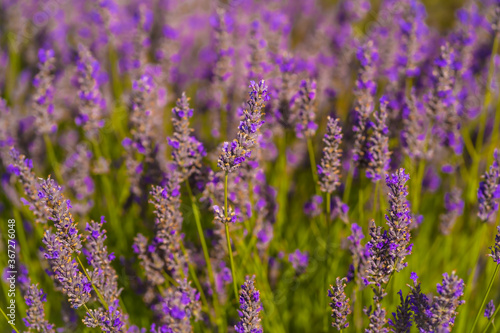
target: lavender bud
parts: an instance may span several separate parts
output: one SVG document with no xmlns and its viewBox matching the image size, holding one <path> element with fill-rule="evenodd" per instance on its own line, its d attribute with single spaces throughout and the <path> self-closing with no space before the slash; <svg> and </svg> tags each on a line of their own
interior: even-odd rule
<svg viewBox="0 0 500 333">
<path fill-rule="evenodd" d="M 478 196 L 479 209 L 478 213 L 478 217 L 485 222 L 491 220 L 498 208 L 498 199 L 500 199 L 500 155 L 497 149 L 495 149 L 494 156 L 494 161 L 487 172 L 482 176 L 483 180 L 479 183 Z"/>
<path fill-rule="evenodd" d="M 340 332 L 343 328 L 347 328 L 349 326 L 349 322 L 347 322 L 347 317 L 351 312 L 350 304 L 349 303 L 350 299 L 346 297 L 344 289 L 347 285 L 345 283 L 347 279 L 345 278 L 339 279 L 341 278 L 337 277 L 335 286 L 331 285 L 328 291 L 328 295 L 331 299 L 330 307 L 332 308 L 332 312 L 331 317 L 334 318 L 334 322 L 332 322 L 332 326 L 337 328 Z"/>
<path fill-rule="evenodd" d="M 495 306 L 493 300 L 490 300 L 490 302 L 488 302 L 485 308 L 484 315 L 489 321 L 493 315 L 495 311 Z"/>
<path fill-rule="evenodd" d="M 318 169 L 319 181 L 321 191 L 328 193 L 333 193 L 340 184 L 340 173 L 342 150 L 340 146 L 343 137 L 341 128 L 339 124 L 339 119 L 334 119 L 328 116 L 327 121 L 327 130 L 323 140 L 325 146 L 323 149 L 323 156 L 320 165 L 317 166 Z"/>
<path fill-rule="evenodd" d="M 409 295 L 410 297 L 410 306 L 413 313 L 413 317 L 416 327 L 422 332 L 427 332 L 431 330 L 430 324 L 430 318 L 432 314 L 430 310 L 430 301 L 426 295 L 421 292 L 421 285 L 418 281 L 418 277 L 416 273 L 412 272 L 410 276 L 413 281 L 413 285 L 407 285 L 410 287 L 411 291 Z"/>
<path fill-rule="evenodd" d="M 230 143 L 225 141 L 217 166 L 227 173 L 233 172 L 244 162 L 246 158 L 250 157 L 252 147 L 256 144 L 260 128 L 264 122 L 262 119 L 265 103 L 269 98 L 267 92 L 267 87 L 264 80 L 260 80 L 259 85 L 252 81 L 250 86 L 251 90 L 250 94 L 250 98 L 247 102 L 248 107 L 243 112 L 243 117 L 238 128 L 237 138 Z"/>
<path fill-rule="evenodd" d="M 500 226 L 497 226 L 497 233 L 495 236 L 495 243 L 493 247 L 489 247 L 489 248 L 491 252 L 488 256 L 492 257 L 493 260 L 497 265 L 500 264 Z"/>
<path fill-rule="evenodd" d="M 301 252 L 298 248 L 297 250 L 289 255 L 289 261 L 292 265 L 297 275 L 299 275 L 303 274 L 306 270 L 308 265 L 309 259 L 309 255 L 307 251 Z"/>
<path fill-rule="evenodd" d="M 235 327 L 236 333 L 263 333 L 260 316 L 259 314 L 262 309 L 262 305 L 260 299 L 260 292 L 255 288 L 254 284 L 255 276 L 252 276 L 252 278 L 246 279 L 245 283 L 241 286 L 239 302 L 240 302 L 240 310 L 238 310 L 240 320 Z"/>
<path fill-rule="evenodd" d="M 398 293 L 400 297 L 401 302 L 397 309 L 397 313 L 392 313 L 394 320 L 389 319 L 388 321 L 390 328 L 391 332 L 405 333 L 409 333 L 412 325 L 411 300 L 411 295 L 407 295 L 405 299 L 403 297 L 401 289 Z"/>
<path fill-rule="evenodd" d="M 54 132 L 57 128 L 54 113 L 54 76 L 55 62 L 54 51 L 50 49 L 46 50 L 40 49 L 38 53 L 39 61 L 39 71 L 33 80 L 33 84 L 35 87 L 33 107 L 35 114 L 35 127 L 39 134 L 46 134 Z"/>
<path fill-rule="evenodd" d="M 27 307 L 26 318 L 23 318 L 24 323 L 27 328 L 29 333 L 34 332 L 55 333 L 54 325 L 49 323 L 45 316 L 45 312 L 43 302 L 46 302 L 46 295 L 44 294 L 42 289 L 38 290 L 38 284 L 32 284 L 29 288 L 26 295 L 24 296 Z"/>
<path fill-rule="evenodd" d="M 367 178 L 371 178 L 374 183 L 378 181 L 389 167 L 390 159 L 390 153 L 388 147 L 389 136 L 388 138 L 389 131 L 386 124 L 387 116 L 387 108 L 388 102 L 384 95 L 380 100 L 380 110 L 375 115 L 375 121 L 372 126 L 372 132 L 367 143 L 368 150 L 366 155 L 366 159 L 368 162 L 366 173 Z"/>
<path fill-rule="evenodd" d="M 464 202 L 461 198 L 462 192 L 458 187 L 454 187 L 451 192 L 445 194 L 445 205 L 446 212 L 440 216 L 441 222 L 439 227 L 441 232 L 445 235 L 449 235 L 458 217 L 462 215 L 464 206 Z"/>
<path fill-rule="evenodd" d="M 455 316 L 459 313 L 455 310 L 462 304 L 466 302 L 459 298 L 463 296 L 464 284 L 462 279 L 458 278 L 453 270 L 451 276 L 444 272 L 442 283 L 437 285 L 437 291 L 438 295 L 434 297 L 431 310 L 432 315 L 431 320 L 432 327 L 436 331 L 450 332 L 454 324 Z"/>
<path fill-rule="evenodd" d="M 369 317 L 370 321 L 369 325 L 367 329 L 365 329 L 365 333 L 387 333 L 388 329 L 384 327 L 387 321 L 385 317 L 386 313 L 385 309 L 381 307 L 380 303 L 376 303 L 376 308 L 372 313 L 372 305 L 368 308 L 365 307 L 363 311 Z"/>
<path fill-rule="evenodd" d="M 225 224 L 228 223 L 235 223 L 237 219 L 235 213 L 231 207 L 228 207 L 228 212 L 226 217 L 225 209 L 226 208 L 215 205 L 216 206 L 213 206 L 215 220 L 218 222 Z"/>
<path fill-rule="evenodd" d="M 315 123 L 316 111 L 316 107 L 315 103 L 316 99 L 316 81 L 311 81 L 303 80 L 300 85 L 300 89 L 292 99 L 291 103 L 296 104 L 298 108 L 297 115 L 297 122 L 295 127 L 295 131 L 298 138 L 304 138 L 302 137 L 310 138 L 314 136 L 318 127 L 319 126 Z"/>
</svg>

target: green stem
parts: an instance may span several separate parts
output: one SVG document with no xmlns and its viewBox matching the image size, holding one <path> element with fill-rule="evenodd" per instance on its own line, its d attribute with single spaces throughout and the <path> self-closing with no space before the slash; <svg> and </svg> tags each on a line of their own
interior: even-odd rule
<svg viewBox="0 0 500 333">
<path fill-rule="evenodd" d="M 319 187 L 318 177 L 316 167 L 314 151 L 313 145 L 312 141 L 310 137 L 308 137 L 307 140 L 308 151 L 309 155 L 311 168 L 313 180 L 314 182 L 316 193 L 318 195 L 320 194 Z"/>
<path fill-rule="evenodd" d="M 470 332 L 473 333 L 478 321 L 480 316 L 482 312 L 482 308 L 483 308 L 486 302 L 486 301 L 491 289 L 494 282 L 500 266 L 497 263 L 495 270 L 488 286 L 488 288 L 485 295 L 484 294 L 483 300 L 480 307 L 478 312 L 476 315 L 472 328 Z"/>
<path fill-rule="evenodd" d="M 350 192 L 353 178 L 353 170 L 354 166 L 351 164 L 349 168 L 349 171 L 346 180 L 344 194 L 342 200 L 345 203 L 347 203 L 349 199 Z"/>
<path fill-rule="evenodd" d="M 1 307 L 0 310 L 0 311 L 3 315 L 9 324 L 16 333 L 20 333 L 19 332 L 15 326 L 15 325 L 10 324 L 10 320 L 5 313 Z"/>
<path fill-rule="evenodd" d="M 230 258 L 231 269 L 233 280 L 233 285 L 235 297 L 236 301 L 238 298 L 238 290 L 236 280 L 236 272 L 235 270 L 233 257 L 231 244 L 230 240 L 229 229 L 227 221 L 228 207 L 228 185 L 227 187 L 228 179 L 228 174 L 227 171 L 225 175 L 224 192 L 224 196 L 225 218 L 225 230 L 228 249 L 229 256 Z"/>
<path fill-rule="evenodd" d="M 499 307 L 497 307 L 495 311 L 489 320 L 487 325 L 485 329 L 484 328 L 483 333 L 486 333 L 490 325 L 490 324 L 494 326 L 493 321 L 497 314 L 500 309 L 500 305 Z"/>
<path fill-rule="evenodd" d="M 59 166 L 56 157 L 52 143 L 50 139 L 47 134 L 43 135 L 46 147 L 48 157 L 52 168 L 56 179 L 59 184 L 62 185 L 63 181 Z"/>
</svg>

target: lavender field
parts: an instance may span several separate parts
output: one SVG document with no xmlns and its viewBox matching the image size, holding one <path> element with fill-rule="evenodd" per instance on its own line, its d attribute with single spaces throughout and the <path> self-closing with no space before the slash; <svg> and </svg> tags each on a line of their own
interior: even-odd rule
<svg viewBox="0 0 500 333">
<path fill-rule="evenodd" d="M 496 332 L 500 327 L 500 212 L 500 0 L 316 0 L 216 0 L 0 0 L 0 271 L 0 332 L 260 333 L 317 332 Z"/>
</svg>

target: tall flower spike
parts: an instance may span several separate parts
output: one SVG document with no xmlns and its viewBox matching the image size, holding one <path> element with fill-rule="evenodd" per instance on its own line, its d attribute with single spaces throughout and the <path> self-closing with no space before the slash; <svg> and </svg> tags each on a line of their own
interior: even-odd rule
<svg viewBox="0 0 500 333">
<path fill-rule="evenodd" d="M 386 216 L 386 222 L 389 227 L 388 233 L 388 237 L 391 243 L 390 246 L 390 255 L 395 258 L 394 269 L 398 272 L 408 265 L 403 263 L 406 256 L 412 253 L 411 252 L 412 244 L 409 244 L 411 235 L 409 230 L 412 220 L 410 211 L 406 197 L 408 194 L 408 189 L 405 183 L 410 179 L 409 175 L 405 173 L 405 170 L 401 168 L 394 174 L 386 176 L 386 183 L 390 190 L 389 195 L 389 201 L 390 207 Z"/>
<path fill-rule="evenodd" d="M 38 223 L 46 223 L 49 219 L 45 208 L 43 199 L 38 196 L 38 186 L 36 177 L 33 171 L 33 165 L 32 160 L 19 153 L 14 147 L 9 151 L 10 163 L 7 168 L 7 171 L 14 174 L 19 177 L 19 180 L 23 186 L 26 198 L 21 198 L 21 200 L 25 205 L 29 205 L 30 210 L 32 211 L 35 217 L 35 221 Z"/>
<path fill-rule="evenodd" d="M 366 270 L 368 277 L 364 284 L 371 284 L 374 292 L 374 301 L 379 302 L 388 294 L 385 292 L 384 285 L 388 282 L 390 277 L 394 270 L 394 257 L 390 255 L 389 251 L 390 243 L 386 231 L 381 227 L 377 227 L 372 219 L 369 228 L 369 232 L 371 239 L 367 244 L 369 255 Z"/>
<path fill-rule="evenodd" d="M 319 126 L 315 123 L 316 111 L 316 82 L 314 81 L 302 80 L 300 86 L 300 88 L 296 95 L 292 99 L 292 103 L 297 105 L 298 110 L 297 117 L 297 122 L 295 127 L 295 131 L 298 138 L 304 138 L 302 137 L 310 138 L 314 136 L 318 127 Z"/>
<path fill-rule="evenodd" d="M 36 332 L 55 333 L 54 325 L 49 323 L 45 316 L 45 312 L 43 303 L 46 302 L 46 294 L 44 294 L 42 289 L 39 290 L 37 284 L 32 284 L 24 298 L 26 303 L 28 307 L 26 311 L 26 318 L 23 318 L 23 321 L 28 330 L 29 333 Z"/>
<path fill-rule="evenodd" d="M 464 282 L 453 271 L 451 275 L 444 273 L 442 283 L 437 285 L 437 291 L 438 295 L 434 296 L 431 311 L 432 315 L 431 322 L 433 329 L 438 332 L 451 332 L 453 327 L 455 318 L 458 313 L 456 310 L 462 304 L 466 302 L 459 298 L 463 296 L 464 286 Z"/>
<path fill-rule="evenodd" d="M 372 306 L 363 310 L 365 314 L 369 317 L 370 321 L 368 328 L 365 329 L 365 333 L 387 333 L 388 329 L 384 327 L 387 321 L 385 317 L 386 313 L 385 309 L 381 307 L 380 303 L 376 303 L 376 308 L 372 313 Z"/>
<path fill-rule="evenodd" d="M 366 176 L 374 182 L 376 182 L 381 179 L 383 174 L 387 171 L 390 161 L 390 153 L 388 148 L 389 144 L 388 143 L 389 139 L 388 135 L 389 133 L 386 122 L 387 120 L 387 109 L 388 101 L 386 97 L 382 96 L 380 100 L 380 109 L 375 115 L 375 120 L 372 126 L 372 131 L 367 143 L 368 151 L 366 157 L 368 164 L 366 172 Z"/>
<path fill-rule="evenodd" d="M 267 91 L 267 87 L 264 80 L 260 80 L 259 85 L 252 81 L 250 87 L 250 98 L 247 102 L 247 107 L 243 112 L 243 117 L 238 128 L 237 138 L 230 142 L 224 142 L 221 155 L 218 160 L 218 166 L 227 173 L 235 171 L 251 154 L 251 149 L 256 143 L 259 134 L 259 130 L 264 122 L 262 119 L 265 103 L 269 98 Z"/>
<path fill-rule="evenodd" d="M 263 331 L 259 314 L 262 309 L 262 305 L 260 299 L 260 292 L 255 288 L 254 284 L 255 276 L 246 280 L 244 284 L 241 286 L 239 303 L 240 301 L 240 310 L 238 310 L 240 320 L 235 327 L 236 333 L 262 333 Z"/>
<path fill-rule="evenodd" d="M 72 252 L 66 244 L 60 241 L 58 237 L 49 230 L 47 230 L 44 235 L 43 240 L 45 247 L 45 257 L 49 262 L 50 266 L 62 288 L 63 293 L 68 297 L 68 300 L 73 308 L 77 308 L 88 302 L 91 296 L 92 284 L 83 274 L 79 269 L 76 261 L 72 259 Z"/>
<path fill-rule="evenodd" d="M 342 134 L 342 130 L 339 124 L 339 119 L 334 119 L 328 116 L 327 121 L 327 128 L 326 133 L 323 139 L 325 146 L 323 149 L 323 156 L 320 163 L 317 167 L 318 171 L 320 187 L 321 191 L 332 194 L 340 184 L 340 173 L 342 149 L 340 147 L 343 135 Z"/>
<path fill-rule="evenodd" d="M 500 264 L 500 226 L 497 226 L 497 233 L 495 236 L 495 242 L 494 246 L 489 248 L 491 252 L 488 256 L 492 257 L 493 260 L 497 265 Z"/>
<path fill-rule="evenodd" d="M 45 134 L 53 132 L 57 129 L 57 126 L 54 118 L 54 76 L 53 72 L 55 68 L 55 62 L 54 51 L 50 49 L 47 50 L 41 49 L 38 51 L 39 65 L 38 64 L 39 72 L 32 81 L 35 88 L 33 108 L 35 113 L 35 127 L 39 134 Z"/>
<path fill-rule="evenodd" d="M 483 180 L 479 183 L 478 196 L 479 209 L 478 213 L 478 217 L 485 222 L 491 220 L 499 206 L 498 201 L 500 198 L 500 155 L 497 148 L 495 149 L 494 156 L 494 161 L 487 172 L 482 176 Z"/>
<path fill-rule="evenodd" d="M 410 297 L 410 305 L 413 316 L 414 322 L 417 328 L 422 332 L 428 332 L 431 330 L 431 326 L 430 319 L 432 315 L 430 308 L 430 301 L 426 295 L 421 292 L 421 286 L 418 281 L 418 277 L 416 273 L 412 272 L 410 276 L 413 281 L 413 285 L 407 284 L 407 285 L 411 290 L 409 297 Z"/>
<path fill-rule="evenodd" d="M 181 98 L 178 99 L 176 105 L 172 111 L 173 116 L 172 121 L 174 129 L 173 138 L 168 138 L 168 142 L 172 149 L 172 157 L 177 166 L 181 177 L 180 182 L 186 179 L 198 169 L 199 169 L 201 160 L 206 154 L 205 150 L 202 143 L 198 141 L 195 137 L 190 134 L 194 131 L 189 126 L 189 121 L 193 114 L 193 109 L 189 109 L 189 99 L 183 91 Z"/>
<path fill-rule="evenodd" d="M 361 227 L 354 222 L 351 226 L 351 235 L 347 237 L 349 244 L 349 249 L 351 253 L 353 260 L 353 265 L 352 269 L 354 269 L 356 273 L 356 282 L 359 286 L 362 280 L 366 280 L 367 276 L 366 270 L 369 258 L 368 252 L 366 246 L 361 245 L 361 241 L 364 237 L 363 232 Z"/>
<path fill-rule="evenodd" d="M 412 325 L 411 300 L 411 295 L 407 295 L 404 299 L 401 289 L 398 293 L 400 297 L 401 302 L 397 309 L 396 313 L 392 313 L 394 320 L 390 319 L 388 320 L 389 326 L 391 326 L 390 330 L 393 332 L 404 333 L 409 333 Z"/>
<path fill-rule="evenodd" d="M 328 295 L 331 299 L 330 307 L 332 308 L 332 312 L 331 317 L 334 318 L 334 322 L 332 322 L 332 326 L 337 328 L 340 332 L 343 329 L 348 327 L 347 317 L 351 312 L 350 304 L 349 303 L 350 299 L 346 297 L 344 289 L 346 285 L 345 282 L 347 281 L 346 277 L 341 279 L 337 277 L 335 286 L 330 286 L 330 289 L 328 291 Z"/>
<path fill-rule="evenodd" d="M 98 78 L 100 67 L 99 62 L 94 58 L 89 50 L 84 45 L 79 44 L 78 49 L 77 72 L 77 76 L 79 88 L 78 94 L 79 100 L 79 115 L 77 119 L 78 124 L 82 126 L 87 137 L 91 139 L 95 137 L 99 128 L 103 127 L 104 123 L 102 116 L 102 111 L 105 107 L 105 99 L 103 98 L 99 89 L 99 83 Z"/>
<path fill-rule="evenodd" d="M 53 221 L 57 231 L 57 239 L 63 247 L 68 247 L 68 251 L 72 252 L 75 251 L 79 253 L 82 246 L 81 241 L 81 236 L 78 232 L 77 225 L 73 218 L 69 208 L 71 208 L 70 200 L 65 200 L 61 187 L 49 176 L 47 179 L 42 179 L 40 182 L 40 190 L 38 196 L 43 201 L 45 208 L 50 220 Z"/>
<path fill-rule="evenodd" d="M 357 57 L 361 64 L 361 67 L 358 73 L 358 77 L 355 90 L 356 98 L 356 102 L 354 110 L 354 124 L 353 128 L 354 136 L 354 141 L 353 158 L 357 168 L 365 168 L 367 164 L 366 156 L 367 152 L 367 145 L 369 125 L 369 120 L 374 108 L 374 97 L 376 90 L 376 84 L 374 80 L 375 64 L 378 58 L 378 54 L 376 49 L 372 40 L 368 40 L 358 51 Z"/>
</svg>

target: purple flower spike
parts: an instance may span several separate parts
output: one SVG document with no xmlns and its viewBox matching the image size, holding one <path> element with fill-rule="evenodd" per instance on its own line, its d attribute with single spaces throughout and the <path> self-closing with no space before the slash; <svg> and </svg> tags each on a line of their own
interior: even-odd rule
<svg viewBox="0 0 500 333">
<path fill-rule="evenodd" d="M 35 115 L 35 127 L 40 134 L 48 134 L 53 132 L 57 127 L 53 113 L 54 105 L 54 75 L 55 65 L 54 50 L 49 50 L 39 49 L 39 60 L 40 62 L 38 66 L 39 70 L 33 81 L 35 88 L 33 107 Z"/>
<path fill-rule="evenodd" d="M 296 105 L 298 109 L 297 114 L 297 123 L 295 128 L 296 134 L 298 138 L 304 138 L 302 137 L 310 138 L 315 135 L 317 128 L 317 124 L 315 123 L 316 111 L 315 101 L 316 93 L 316 82 L 303 80 L 300 85 L 300 89 L 292 99 L 292 103 Z"/>
<path fill-rule="evenodd" d="M 335 286 L 330 286 L 330 289 L 328 291 L 328 296 L 331 300 L 330 307 L 332 308 L 332 312 L 331 317 L 334 318 L 334 322 L 332 322 L 332 326 L 336 328 L 340 331 L 345 328 L 349 327 L 349 322 L 347 322 L 347 317 L 351 312 L 350 303 L 349 305 L 350 299 L 346 297 L 344 289 L 347 285 L 345 283 L 347 279 L 345 278 L 339 279 L 341 278 L 337 277 Z"/>
<path fill-rule="evenodd" d="M 55 333 L 54 325 L 50 324 L 47 320 L 45 316 L 45 311 L 44 307 L 43 302 L 46 302 L 46 296 L 41 289 L 39 290 L 37 284 L 32 284 L 29 288 L 26 295 L 24 297 L 28 308 L 26 311 L 26 316 L 23 320 L 27 327 L 31 330 L 39 332 L 51 333 Z"/>
<path fill-rule="evenodd" d="M 485 308 L 484 315 L 488 320 L 490 320 L 495 311 L 495 306 L 493 300 L 490 300 L 490 302 L 488 302 Z"/>
<path fill-rule="evenodd" d="M 500 198 L 500 157 L 497 149 L 494 153 L 494 161 L 487 172 L 483 176 L 483 181 L 479 182 L 478 197 L 479 208 L 478 217 L 485 222 L 492 220 L 499 207 L 498 201 Z"/>
<path fill-rule="evenodd" d="M 260 316 L 259 314 L 262 309 L 262 306 L 260 298 L 260 292 L 254 287 L 255 280 L 255 276 L 246 279 L 245 283 L 241 286 L 239 302 L 240 302 L 240 311 L 239 309 L 240 320 L 234 328 L 237 333 L 263 333 Z"/>
<path fill-rule="evenodd" d="M 320 164 L 318 167 L 319 182 L 321 191 L 332 194 L 340 184 L 340 173 L 342 150 L 340 146 L 343 137 L 341 128 L 339 124 L 339 119 L 334 119 L 328 116 L 327 121 L 327 130 L 323 140 L 325 146 L 323 149 L 323 156 Z"/>
</svg>

